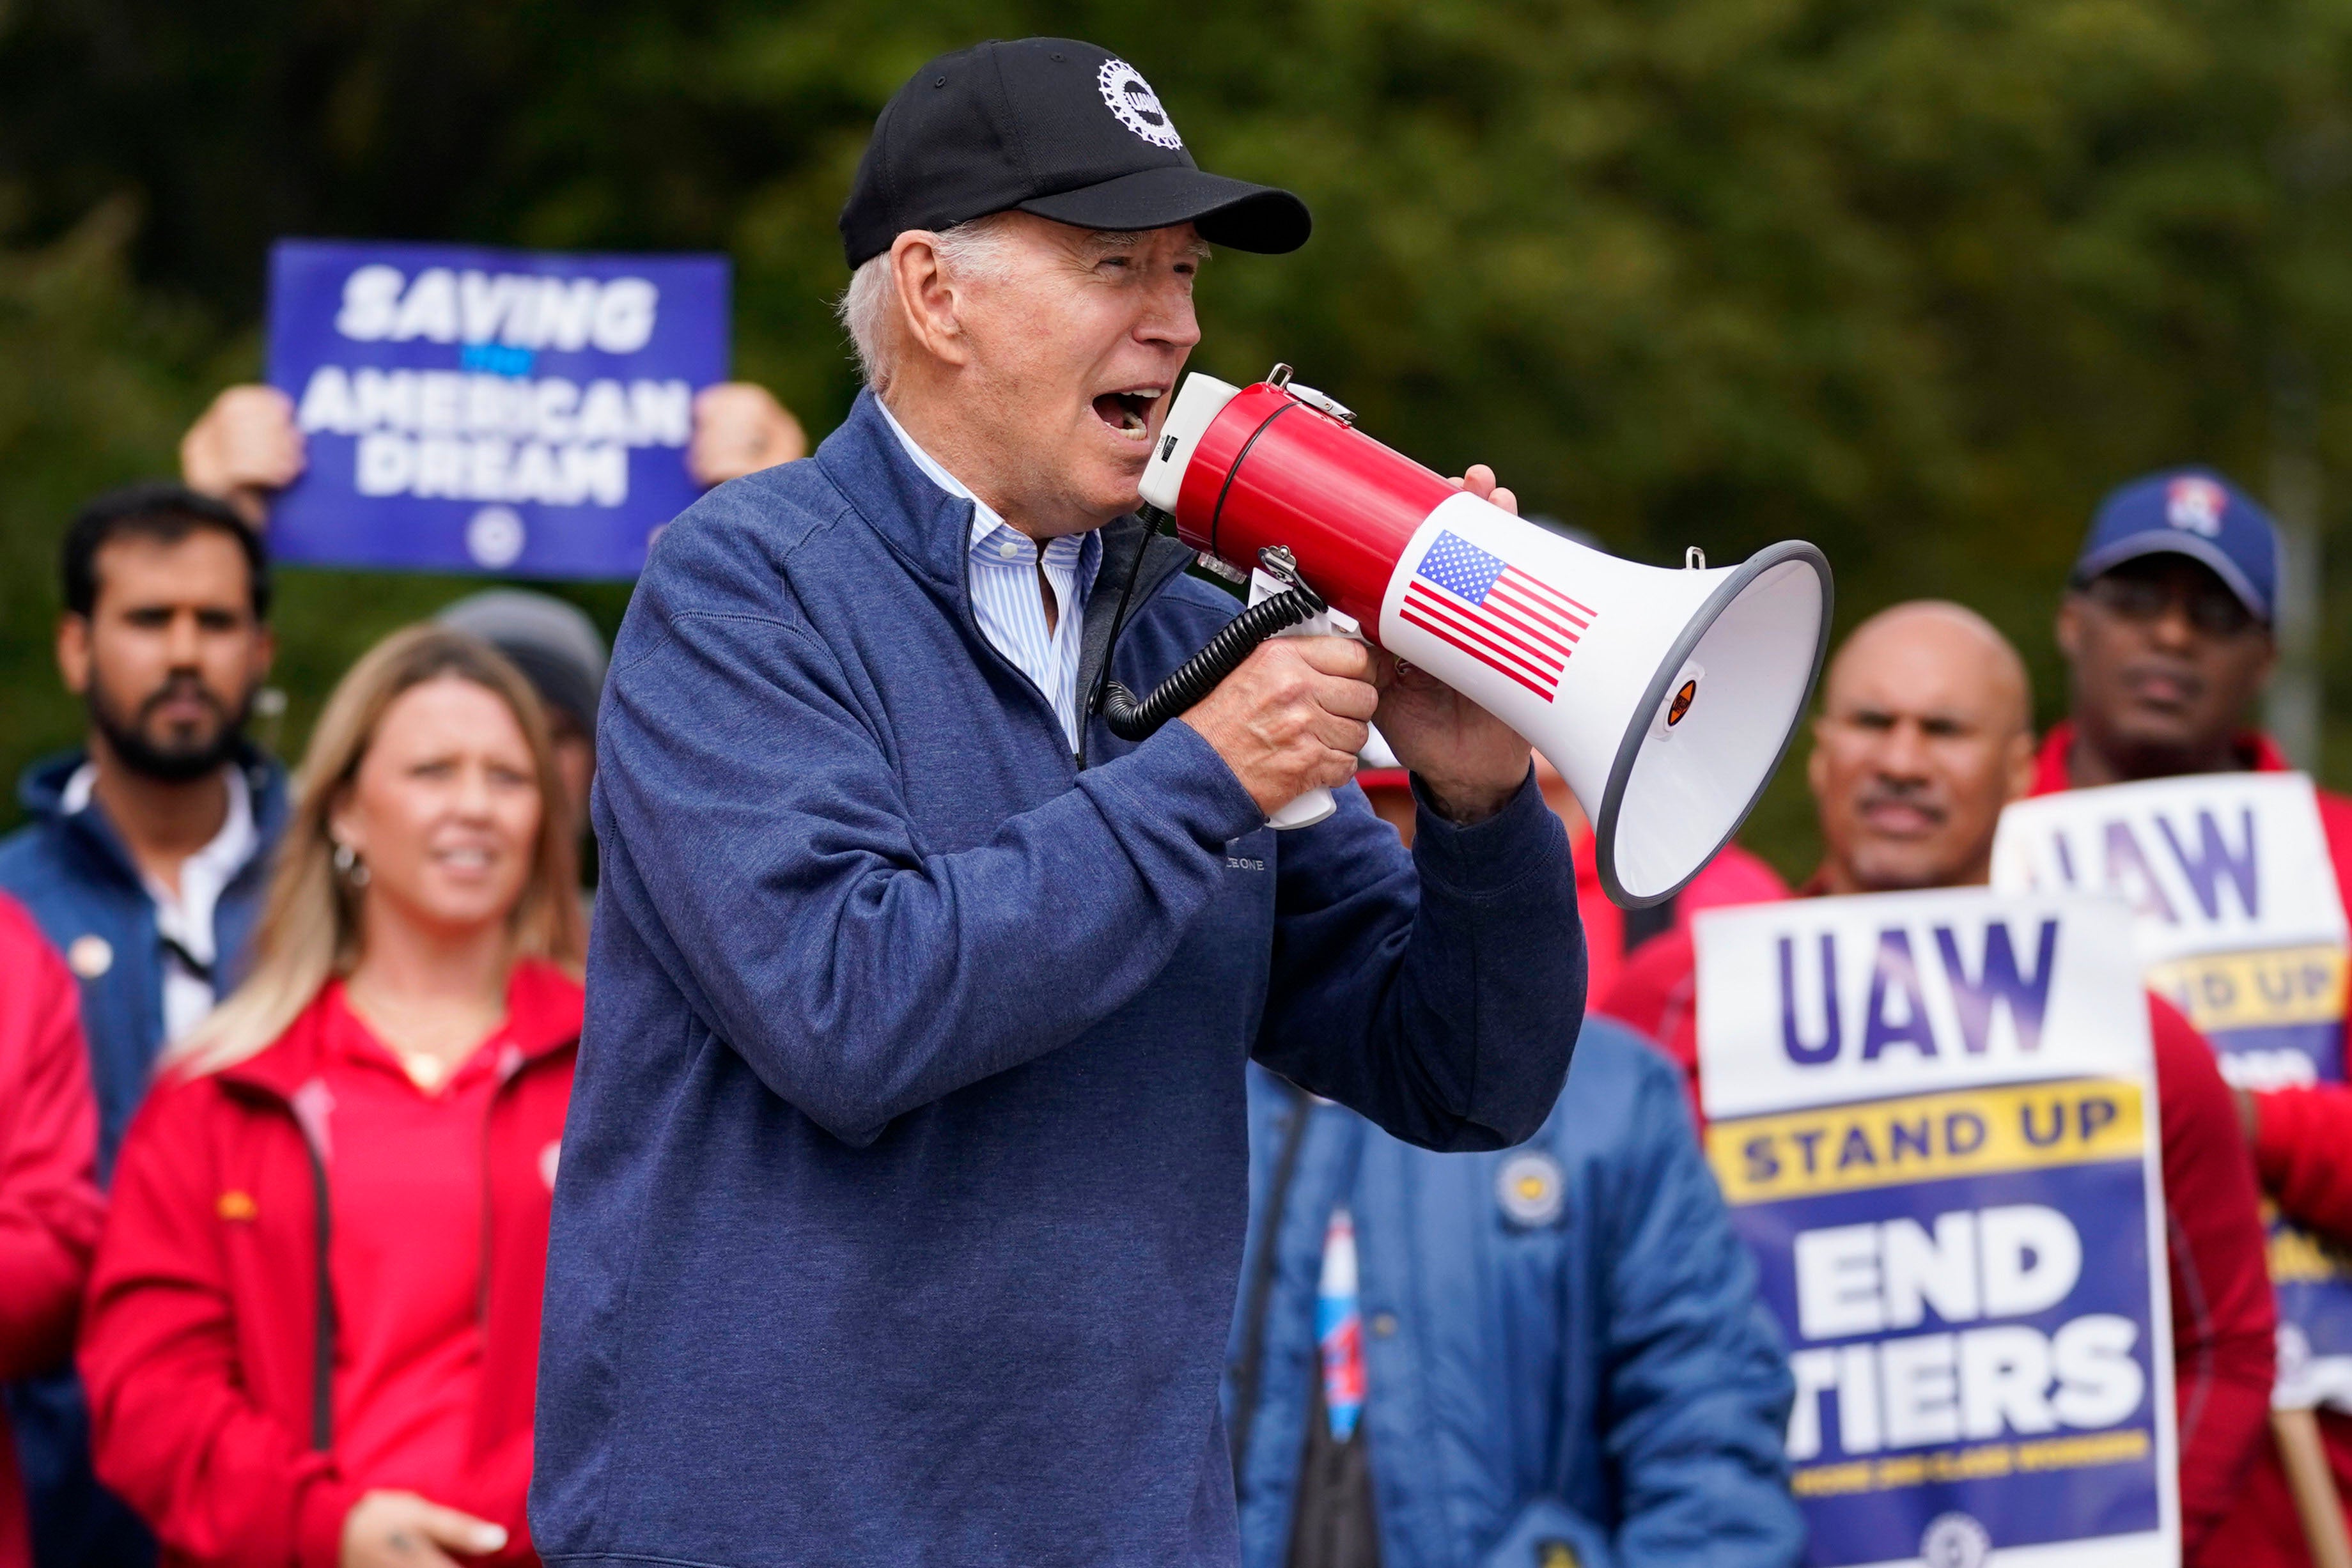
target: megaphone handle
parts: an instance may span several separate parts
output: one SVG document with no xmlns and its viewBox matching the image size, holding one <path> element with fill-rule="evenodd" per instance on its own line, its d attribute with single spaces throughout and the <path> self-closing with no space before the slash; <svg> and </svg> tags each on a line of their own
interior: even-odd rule
<svg viewBox="0 0 2352 1568">
<path fill-rule="evenodd" d="M 1312 826 L 1330 817 L 1337 810 L 1336 797 L 1331 789 L 1318 788 L 1303 794 L 1268 816 L 1267 825 L 1278 831 L 1286 831 Z"/>
<path fill-rule="evenodd" d="M 1337 811 L 1336 797 L 1331 789 L 1318 788 L 1301 795 L 1268 815 L 1267 825 L 1280 831 L 1308 827 L 1323 821 Z M 1336 623 L 1332 612 L 1325 612 L 1275 634 L 1278 637 L 1321 635 L 1360 635 L 1353 622 L 1341 615 Z M 1252 572 L 1251 604 L 1255 604 L 1287 590 L 1287 586 L 1260 569 Z"/>
</svg>

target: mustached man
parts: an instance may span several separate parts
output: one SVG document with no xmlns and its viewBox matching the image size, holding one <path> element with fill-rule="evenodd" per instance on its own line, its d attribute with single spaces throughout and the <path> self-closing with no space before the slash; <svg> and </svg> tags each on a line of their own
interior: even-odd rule
<svg viewBox="0 0 2352 1568">
<path fill-rule="evenodd" d="M 1149 690 L 1237 611 L 1133 514 L 1145 464 L 1199 329 L 1192 293 L 1210 246 L 1283 253 L 1309 231 L 1295 195 L 1204 173 L 1136 68 L 1087 43 L 1045 38 L 977 46 L 926 64 L 885 107 L 844 213 L 847 322 L 869 384 L 815 455 L 720 487 L 663 532 L 618 639 L 600 722 L 593 817 L 604 858 L 579 1073 L 555 1195 L 531 1516 L 539 1550 L 562 1564 L 1233 1564 L 1239 1547 L 1218 1384 L 1246 1220 L 1250 1060 L 1433 1149 L 1493 1150 L 1533 1134 L 1559 1096 L 1581 1015 L 1583 968 L 1570 852 L 1532 778 L 1527 743 L 1478 708 L 1341 639 L 1270 641 L 1195 707 L 1138 746 L 1115 740 L 1087 701 L 1102 674 Z M 1309 787 L 1345 785 L 1375 716 L 1418 787 L 1422 820 L 1410 854 L 1354 789 L 1322 825 L 1277 836 L 1266 815 Z"/>
</svg>

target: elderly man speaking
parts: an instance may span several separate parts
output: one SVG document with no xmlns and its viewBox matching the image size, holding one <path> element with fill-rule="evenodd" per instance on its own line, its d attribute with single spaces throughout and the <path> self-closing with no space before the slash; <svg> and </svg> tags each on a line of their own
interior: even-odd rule
<svg viewBox="0 0 2352 1568">
<path fill-rule="evenodd" d="M 1040 38 L 980 46 L 926 64 L 883 110 L 841 221 L 853 277 L 844 306 L 870 386 L 816 455 L 719 488 L 664 532 L 618 640 L 602 715 L 594 817 L 604 855 L 585 1037 L 556 1194 L 539 1406 L 533 1536 L 550 1563 L 1071 1565 L 1232 1563 L 1238 1549 L 1218 1379 L 1245 1221 L 1248 1057 L 1423 1146 L 1492 1150 L 1533 1134 L 1562 1085 L 1583 1005 L 1583 963 L 1569 848 L 1531 779 L 1527 744 L 1486 713 L 1338 638 L 1271 641 L 1200 705 L 1138 747 L 1114 739 L 1088 701 L 1106 674 L 1147 689 L 1207 641 L 1237 608 L 1134 515 L 1139 477 L 1197 330 L 1192 293 L 1207 246 L 1285 252 L 1309 228 L 1296 196 L 1201 172 L 1143 77 L 1089 44 Z M 1421 822 L 1410 855 L 1352 789 L 1322 825 L 1277 835 L 1265 815 L 1308 787 L 1342 784 L 1373 718 L 1419 779 Z"/>
</svg>

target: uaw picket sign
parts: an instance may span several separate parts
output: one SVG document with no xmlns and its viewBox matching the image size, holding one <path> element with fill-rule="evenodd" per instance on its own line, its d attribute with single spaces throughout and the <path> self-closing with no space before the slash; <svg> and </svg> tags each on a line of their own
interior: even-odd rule
<svg viewBox="0 0 2352 1568">
<path fill-rule="evenodd" d="M 1995 884 L 2013 889 L 2105 891 L 2129 904 L 2147 984 L 2179 1006 L 2215 1046 L 2224 1076 L 2239 1087 L 2260 1089 L 2344 1081 L 2347 931 L 2311 782 L 2299 773 L 2204 775 L 2066 792 L 2020 802 L 2005 810 L 1995 844 Z M 2352 1409 L 2352 1272 L 2340 1248 L 2273 1218 L 2268 1256 L 2281 1311 L 2279 1405 Z"/>
<path fill-rule="evenodd" d="M 730 272 L 723 257 L 569 255 L 433 246 L 283 241 L 272 248 L 268 379 L 293 399 L 307 447 L 308 469 L 272 511 L 272 550 L 283 560 L 393 569 L 493 571 L 539 577 L 622 578 L 641 569 L 652 534 L 699 495 L 685 469 L 694 394 L 727 374 Z"/>
<path fill-rule="evenodd" d="M 1810 1519 L 1809 1562 L 1822 1568 L 1926 1563 L 1937 1568 L 2156 1568 L 2179 1563 L 2174 1418 L 2151 1058 L 2146 1008 L 2127 911 L 2109 901 L 1960 891 L 1790 902 L 1702 914 L 1697 919 L 1699 1054 L 1709 1156 L 1790 1347 L 1797 1394 L 1787 1442 L 1794 1489 Z"/>
</svg>

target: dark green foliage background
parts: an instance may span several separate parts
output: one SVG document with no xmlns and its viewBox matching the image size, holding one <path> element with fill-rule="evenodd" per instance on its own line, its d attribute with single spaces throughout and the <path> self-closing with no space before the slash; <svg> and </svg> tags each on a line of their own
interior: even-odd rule
<svg viewBox="0 0 2352 1568">
<path fill-rule="evenodd" d="M 218 385 L 257 373 L 264 251 L 278 235 L 459 239 L 542 246 L 724 249 L 738 267 L 737 364 L 824 431 L 855 386 L 827 303 L 845 279 L 833 220 L 873 112 L 929 54 L 988 36 L 1073 33 L 1123 51 L 1150 75 L 1204 165 L 1297 188 L 1317 210 L 1316 239 L 1294 258 L 1218 257 L 1203 283 L 1202 368 L 1242 380 L 1282 358 L 1358 408 L 1368 428 L 1437 466 L 1491 461 L 1526 498 L 1636 556 L 1667 562 L 1696 542 L 1720 562 L 1781 536 L 1815 538 L 1838 567 L 1841 625 L 1898 597 L 1947 594 L 1983 608 L 2025 648 L 2047 717 L 2062 705 L 2047 618 L 2091 506 L 2110 483 L 2160 463 L 2210 460 L 2262 490 L 2278 443 L 2297 441 L 2345 473 L 2352 419 L 2343 371 L 2352 341 L 2352 0 L 1202 0 L 1170 5 L 567 0 L 557 2 L 0 0 L 0 771 L 75 736 L 79 718 L 48 672 L 54 540 L 76 501 L 102 485 L 169 468 L 177 435 Z M 289 571 L 280 623 L 290 743 L 340 668 L 369 641 L 457 591 L 459 581 Z M 1814 852 L 1801 779 L 1788 769 L 1748 837 L 1793 874 Z M 2323 636 L 2330 691 L 2352 697 L 2352 648 Z M 612 625 L 623 589 L 567 589 Z"/>
</svg>

